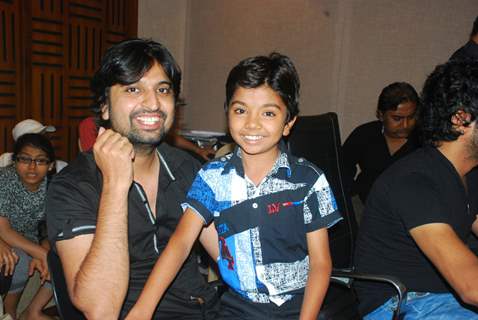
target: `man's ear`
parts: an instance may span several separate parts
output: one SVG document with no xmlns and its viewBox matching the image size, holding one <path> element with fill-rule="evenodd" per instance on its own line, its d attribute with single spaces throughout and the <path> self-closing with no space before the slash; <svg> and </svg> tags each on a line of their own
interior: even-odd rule
<svg viewBox="0 0 478 320">
<path fill-rule="evenodd" d="M 463 110 L 458 110 L 456 113 L 451 116 L 451 121 L 453 125 L 457 127 L 457 128 L 462 126 L 464 127 L 468 126 L 471 122 L 471 114 L 466 112 Z"/>
<path fill-rule="evenodd" d="M 290 130 L 291 130 L 294 124 L 297 119 L 297 116 L 295 116 L 295 117 L 288 121 L 285 125 L 283 131 L 283 136 L 288 136 L 290 134 Z"/>
<path fill-rule="evenodd" d="M 377 110 L 376 112 L 376 116 L 382 123 L 383 121 L 383 112 L 381 110 Z"/>
<path fill-rule="evenodd" d="M 48 171 L 52 171 L 54 169 L 55 163 L 56 162 L 51 162 L 49 165 Z"/>
<path fill-rule="evenodd" d="M 106 103 L 102 105 L 101 110 L 101 116 L 102 120 L 109 120 L 110 115 L 109 114 L 109 109 L 110 109 L 108 105 L 108 103 L 107 105 Z"/>
</svg>

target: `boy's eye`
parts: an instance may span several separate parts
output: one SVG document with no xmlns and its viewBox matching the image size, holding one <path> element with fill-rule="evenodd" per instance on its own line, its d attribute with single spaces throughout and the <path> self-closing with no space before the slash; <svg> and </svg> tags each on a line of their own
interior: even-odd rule
<svg viewBox="0 0 478 320">
<path fill-rule="evenodd" d="M 394 116 L 392 116 L 392 118 L 393 120 L 398 122 L 402 120 L 402 117 Z"/>
<path fill-rule="evenodd" d="M 235 107 L 234 109 L 233 107 L 233 112 L 237 114 L 241 114 L 245 113 L 245 110 L 244 109 L 239 107 Z"/>
<path fill-rule="evenodd" d="M 131 93 L 135 93 L 139 92 L 139 89 L 135 87 L 127 87 L 126 90 L 126 92 Z"/>
<path fill-rule="evenodd" d="M 264 115 L 267 117 L 274 117 L 276 115 L 275 112 L 271 111 L 268 111 L 264 112 Z"/>
</svg>

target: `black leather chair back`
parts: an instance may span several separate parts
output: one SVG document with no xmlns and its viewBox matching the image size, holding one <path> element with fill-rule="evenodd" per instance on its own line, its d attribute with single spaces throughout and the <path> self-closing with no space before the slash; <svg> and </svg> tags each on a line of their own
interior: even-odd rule
<svg viewBox="0 0 478 320">
<path fill-rule="evenodd" d="M 66 283 L 60 258 L 53 250 L 50 250 L 47 257 L 48 263 L 54 295 L 54 297 L 58 312 L 62 320 L 86 320 L 85 316 L 77 309 L 75 308 L 70 299 L 67 289 Z"/>
<path fill-rule="evenodd" d="M 350 195 L 346 194 L 345 188 L 342 181 L 343 169 L 341 151 L 341 143 L 337 115 L 334 113 L 330 112 L 321 115 L 305 116 L 298 117 L 296 122 L 288 139 L 288 147 L 292 154 L 296 156 L 303 157 L 313 163 L 322 170 L 323 170 L 335 196 L 338 207 L 344 219 L 329 230 L 329 236 L 330 246 L 333 264 L 334 268 L 344 268 L 351 267 L 354 247 L 354 243 L 357 231 L 357 225 L 351 203 Z"/>
</svg>

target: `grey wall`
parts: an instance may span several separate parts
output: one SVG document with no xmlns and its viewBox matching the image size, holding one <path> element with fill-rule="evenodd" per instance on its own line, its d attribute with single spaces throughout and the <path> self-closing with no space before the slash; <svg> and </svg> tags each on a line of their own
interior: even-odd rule
<svg viewBox="0 0 478 320">
<path fill-rule="evenodd" d="M 216 0 L 139 0 L 139 34 L 163 41 L 169 47 L 184 69 L 184 95 L 189 104 L 185 111 L 185 126 L 192 129 L 225 130 L 225 121 L 222 109 L 224 97 L 224 83 L 230 69 L 243 58 L 276 50 L 290 56 L 295 63 L 302 81 L 301 113 L 307 115 L 333 111 L 338 113 L 343 138 L 357 125 L 374 118 L 377 96 L 383 87 L 393 81 L 408 81 L 419 90 L 427 74 L 431 72 L 436 64 L 446 61 L 450 54 L 467 40 L 472 23 L 478 12 L 478 0 L 306 0 L 236 0 L 232 1 Z"/>
</svg>

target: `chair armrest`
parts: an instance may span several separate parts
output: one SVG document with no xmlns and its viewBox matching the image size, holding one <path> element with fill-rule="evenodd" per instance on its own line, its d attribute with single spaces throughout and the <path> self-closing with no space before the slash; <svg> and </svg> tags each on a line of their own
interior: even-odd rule
<svg viewBox="0 0 478 320">
<path fill-rule="evenodd" d="M 369 274 L 359 273 L 351 269 L 341 269 L 333 268 L 331 276 L 331 281 L 344 285 L 350 288 L 352 284 L 353 280 L 360 280 L 382 282 L 388 283 L 394 287 L 398 294 L 398 301 L 397 306 L 395 310 L 393 319 L 398 319 L 402 303 L 406 296 L 407 290 L 406 286 L 396 277 L 388 275 Z"/>
</svg>

